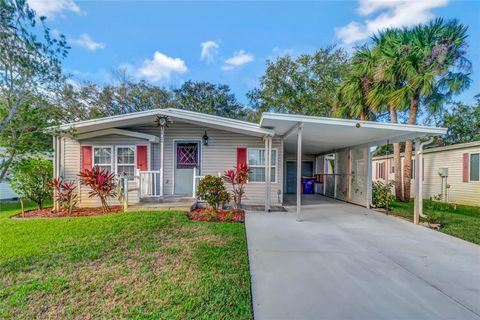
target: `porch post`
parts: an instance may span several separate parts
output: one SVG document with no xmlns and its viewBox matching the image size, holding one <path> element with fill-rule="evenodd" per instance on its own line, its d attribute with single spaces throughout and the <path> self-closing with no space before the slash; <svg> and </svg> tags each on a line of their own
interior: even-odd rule
<svg viewBox="0 0 480 320">
<path fill-rule="evenodd" d="M 302 125 L 299 125 L 297 131 L 297 173 L 296 178 L 297 176 L 296 201 L 296 209 L 297 221 L 301 221 L 301 190 L 302 192 L 301 183 L 301 179 L 302 157 Z"/>
<path fill-rule="evenodd" d="M 160 185 L 160 196 L 163 196 L 164 194 L 164 126 L 161 126 L 160 139 Z"/>
<path fill-rule="evenodd" d="M 419 173 L 420 167 L 419 169 L 420 156 L 421 142 L 419 138 L 418 137 L 415 141 L 415 167 L 414 165 L 415 171 L 414 177 L 415 179 L 415 187 L 414 208 L 414 224 L 419 224 L 420 212 L 420 203 L 422 202 L 422 198 L 420 198 L 421 194 L 421 191 L 419 185 L 421 184 L 419 179 L 420 175 Z"/>
<path fill-rule="evenodd" d="M 367 160 L 367 187 L 366 204 L 366 208 L 370 208 L 372 201 L 372 153 L 370 150 L 370 146 L 366 146 Z"/>
</svg>

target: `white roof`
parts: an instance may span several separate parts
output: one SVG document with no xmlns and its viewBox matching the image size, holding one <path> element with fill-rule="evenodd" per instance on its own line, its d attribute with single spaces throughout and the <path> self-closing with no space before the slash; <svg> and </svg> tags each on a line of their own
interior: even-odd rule
<svg viewBox="0 0 480 320">
<path fill-rule="evenodd" d="M 342 119 L 285 114 L 269 113 L 264 113 L 260 122 L 261 127 L 273 130 L 276 135 L 285 136 L 284 144 L 286 152 L 292 153 L 296 153 L 297 140 L 295 128 L 302 124 L 302 145 L 304 153 L 317 154 L 332 152 L 339 149 L 361 145 L 368 145 L 372 146 L 418 138 L 429 136 L 444 135 L 448 129 L 443 128 L 398 124 Z"/>
<path fill-rule="evenodd" d="M 157 115 L 164 115 L 169 117 L 173 122 L 177 121 L 184 122 L 193 123 L 207 127 L 261 137 L 275 134 L 270 129 L 261 128 L 259 124 L 201 113 L 171 108 L 166 109 L 156 109 L 113 116 L 71 123 L 59 126 L 60 130 L 67 130 L 71 128 L 75 128 L 77 133 L 83 133 L 102 130 L 112 128 L 121 128 L 138 125 L 150 124 L 154 125 Z"/>
<path fill-rule="evenodd" d="M 374 122 L 287 114 L 264 113 L 259 124 L 195 112 L 171 108 L 165 109 L 156 109 L 71 123 L 59 126 L 61 130 L 75 129 L 78 134 L 82 134 L 100 132 L 113 128 L 120 129 L 132 126 L 150 124 L 155 125 L 156 115 L 166 115 L 174 122 L 186 122 L 204 126 L 258 137 L 268 136 L 283 136 L 286 153 L 296 153 L 296 134 L 292 134 L 297 126 L 302 125 L 303 129 L 303 147 L 304 153 L 319 154 L 330 152 L 347 147 L 362 145 L 368 145 L 372 146 L 418 138 L 445 134 L 447 129 L 443 128 Z"/>
</svg>

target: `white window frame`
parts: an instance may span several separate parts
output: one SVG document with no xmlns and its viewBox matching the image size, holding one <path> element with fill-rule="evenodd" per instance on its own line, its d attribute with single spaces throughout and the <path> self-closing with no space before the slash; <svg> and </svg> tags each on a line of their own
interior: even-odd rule
<svg viewBox="0 0 480 320">
<path fill-rule="evenodd" d="M 137 167 L 137 145 L 115 145 L 114 164 L 115 162 L 115 174 L 118 174 L 118 148 L 132 148 L 134 153 L 134 163 L 132 164 L 120 164 L 123 166 L 133 166 L 134 168 L 134 172 L 136 171 Z M 147 161 L 148 159 L 148 153 L 149 155 L 148 149 L 148 145 L 147 148 Z M 131 178 L 133 179 L 129 179 L 130 181 L 134 179 L 134 177 Z M 148 164 L 147 162 L 147 166 L 148 168 Z"/>
<path fill-rule="evenodd" d="M 110 166 L 112 170 L 109 174 L 116 173 L 116 166 L 114 165 L 115 161 L 115 149 L 113 145 L 92 145 L 92 169 L 96 166 L 105 166 L 110 165 Z M 95 161 L 95 148 L 110 148 L 111 152 L 111 163 L 109 164 L 96 164 Z"/>
<path fill-rule="evenodd" d="M 276 184 L 278 180 L 278 160 L 279 156 L 278 152 L 278 148 L 272 148 L 272 151 L 275 150 L 276 159 L 275 160 L 275 165 L 272 165 L 271 168 L 275 168 L 275 175 L 274 180 L 270 180 L 272 184 Z M 248 163 L 249 155 L 250 150 L 265 150 L 265 148 L 259 147 L 250 147 L 252 148 L 247 148 L 247 164 L 249 168 L 253 167 L 258 168 L 265 168 L 265 164 L 263 165 L 256 165 L 252 166 Z M 249 179 L 248 183 L 251 184 L 265 184 L 265 181 L 250 181 Z"/>
<path fill-rule="evenodd" d="M 479 183 L 480 185 L 480 178 L 479 176 L 479 180 L 472 180 L 470 179 L 471 173 L 471 167 L 472 169 L 471 162 L 471 155 L 474 154 L 479 154 L 479 158 L 480 156 L 480 151 L 471 151 L 470 153 L 469 151 L 468 164 L 468 182 L 473 183 Z M 480 160 L 479 162 L 479 167 L 480 165 Z M 480 168 L 479 169 L 480 171 Z"/>
</svg>

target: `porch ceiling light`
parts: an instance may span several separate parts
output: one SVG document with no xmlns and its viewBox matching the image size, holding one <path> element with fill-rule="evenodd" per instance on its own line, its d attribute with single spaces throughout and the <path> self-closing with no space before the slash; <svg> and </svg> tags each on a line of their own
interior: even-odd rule
<svg viewBox="0 0 480 320">
<path fill-rule="evenodd" d="M 208 136 L 206 130 L 205 133 L 202 138 L 203 144 L 205 146 L 209 145 L 208 144 L 209 137 Z"/>
</svg>

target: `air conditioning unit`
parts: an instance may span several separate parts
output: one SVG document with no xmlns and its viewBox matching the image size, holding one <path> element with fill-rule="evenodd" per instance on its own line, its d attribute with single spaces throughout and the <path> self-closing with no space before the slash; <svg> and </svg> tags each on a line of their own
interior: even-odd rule
<svg viewBox="0 0 480 320">
<path fill-rule="evenodd" d="M 438 174 L 442 177 L 448 177 L 448 168 L 440 168 L 438 172 Z"/>
</svg>

